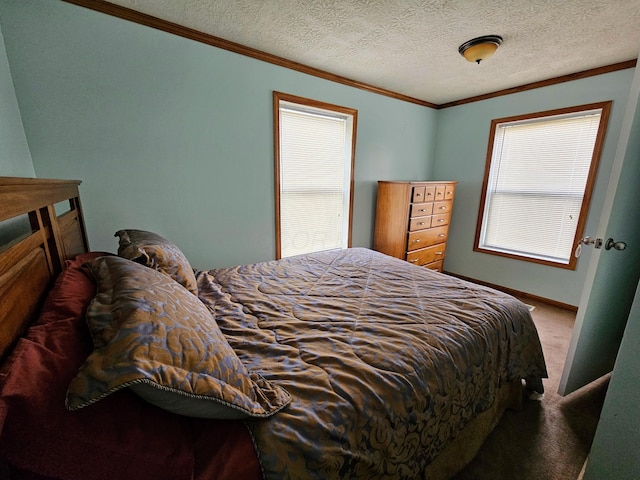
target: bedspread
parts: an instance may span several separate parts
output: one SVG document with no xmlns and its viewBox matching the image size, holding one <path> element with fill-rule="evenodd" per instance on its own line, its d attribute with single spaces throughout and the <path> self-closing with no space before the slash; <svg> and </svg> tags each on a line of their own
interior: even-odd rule
<svg viewBox="0 0 640 480">
<path fill-rule="evenodd" d="M 540 379 L 547 375 L 538 335 L 526 306 L 507 294 L 457 279 L 367 249 L 355 248 L 305 255 L 279 261 L 197 272 L 199 296 L 212 312 L 232 347 L 247 367 L 286 389 L 294 399 L 288 407 L 267 420 L 247 420 L 266 479 L 335 479 L 418 478 L 423 470 L 471 419 L 490 406 L 501 383 L 521 378 Z"/>
</svg>

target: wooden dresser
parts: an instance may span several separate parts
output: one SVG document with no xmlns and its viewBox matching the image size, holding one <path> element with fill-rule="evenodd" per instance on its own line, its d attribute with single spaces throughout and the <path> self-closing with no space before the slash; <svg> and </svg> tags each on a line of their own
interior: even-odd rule
<svg viewBox="0 0 640 480">
<path fill-rule="evenodd" d="M 374 249 L 381 252 L 441 272 L 445 256 L 449 225 L 456 183 L 455 181 L 425 182 L 379 181 L 378 185 L 374 240 Z"/>
</svg>

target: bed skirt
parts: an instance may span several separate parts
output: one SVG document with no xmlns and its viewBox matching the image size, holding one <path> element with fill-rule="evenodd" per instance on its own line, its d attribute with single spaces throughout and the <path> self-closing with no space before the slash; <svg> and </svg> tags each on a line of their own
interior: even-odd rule
<svg viewBox="0 0 640 480">
<path fill-rule="evenodd" d="M 524 388 L 521 380 L 517 380 L 504 385 L 498 390 L 495 402 L 490 408 L 480 414 L 470 422 L 466 426 L 446 449 L 430 464 L 426 468 L 423 474 L 424 480 L 448 480 L 459 472 L 472 461 L 479 451 L 483 443 L 499 422 L 506 409 L 521 410 L 524 392 Z"/>
</svg>

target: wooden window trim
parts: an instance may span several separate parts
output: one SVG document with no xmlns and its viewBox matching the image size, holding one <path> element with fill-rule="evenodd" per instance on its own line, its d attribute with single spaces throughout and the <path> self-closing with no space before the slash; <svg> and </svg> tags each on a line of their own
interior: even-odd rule
<svg viewBox="0 0 640 480">
<path fill-rule="evenodd" d="M 480 244 L 482 225 L 484 216 L 489 179 L 489 175 L 492 161 L 496 128 L 500 124 L 573 113 L 590 110 L 601 109 L 602 111 L 586 185 L 573 243 L 575 249 L 583 235 L 601 156 L 611 111 L 612 101 L 607 101 L 589 104 L 501 118 L 492 120 L 486 157 L 484 175 L 480 199 L 480 205 L 478 213 L 473 251 L 566 269 L 575 270 L 577 265 L 577 258 L 571 254 L 568 264 L 542 259 L 482 248 Z"/>
<path fill-rule="evenodd" d="M 352 117 L 352 131 L 349 197 L 347 244 L 348 248 L 352 246 L 353 206 L 354 194 L 355 152 L 356 147 L 357 119 L 358 110 L 315 100 L 285 93 L 274 91 L 273 96 L 274 134 L 274 161 L 275 183 L 275 201 L 276 259 L 281 259 L 281 213 L 280 190 L 280 121 L 279 110 L 281 101 L 289 102 L 314 108 L 319 108 L 353 116 Z"/>
</svg>

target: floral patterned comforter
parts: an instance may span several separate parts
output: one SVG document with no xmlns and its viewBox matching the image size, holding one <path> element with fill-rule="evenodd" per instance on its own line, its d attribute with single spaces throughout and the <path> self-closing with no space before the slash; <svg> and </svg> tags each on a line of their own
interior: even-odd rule
<svg viewBox="0 0 640 480">
<path fill-rule="evenodd" d="M 537 332 L 525 305 L 507 294 L 460 280 L 367 249 L 355 248 L 323 252 L 271 262 L 197 272 L 199 295 L 213 313 L 225 336 L 247 368 L 286 389 L 294 399 L 290 405 L 269 419 L 247 421 L 266 479 L 339 479 L 416 478 L 468 422 L 491 405 L 500 384 L 525 377 L 540 390 L 546 369 Z"/>
</svg>

